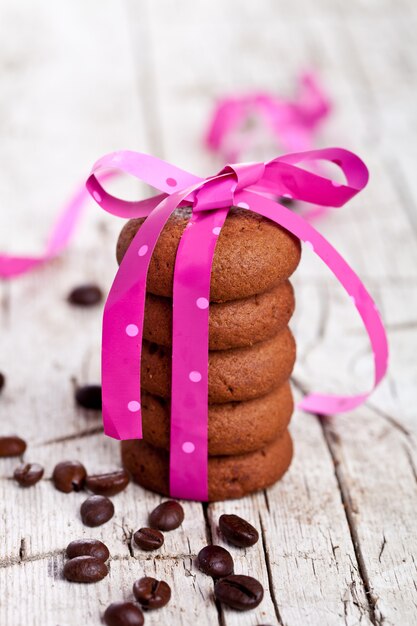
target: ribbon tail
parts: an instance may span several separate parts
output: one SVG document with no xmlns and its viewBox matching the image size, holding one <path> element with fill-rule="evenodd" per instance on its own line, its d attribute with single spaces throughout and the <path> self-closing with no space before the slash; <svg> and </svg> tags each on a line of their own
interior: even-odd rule
<svg viewBox="0 0 417 626">
<path fill-rule="evenodd" d="M 374 357 L 374 379 L 372 389 L 365 393 L 350 396 L 346 395 L 313 394 L 306 396 L 299 407 L 314 414 L 331 415 L 351 410 L 363 403 L 385 375 L 388 364 L 388 344 L 385 330 L 380 315 L 372 298 L 355 272 L 329 242 L 312 226 L 299 215 L 276 202 L 252 192 L 242 191 L 237 195 L 236 200 L 245 202 L 251 210 L 273 221 L 293 234 L 311 248 L 325 263 L 351 298 L 360 315 L 369 338 Z"/>
</svg>

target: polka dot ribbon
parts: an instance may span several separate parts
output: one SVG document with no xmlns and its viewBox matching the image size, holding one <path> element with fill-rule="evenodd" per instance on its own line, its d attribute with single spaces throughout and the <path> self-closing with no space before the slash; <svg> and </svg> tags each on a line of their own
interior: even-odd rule
<svg viewBox="0 0 417 626">
<path fill-rule="evenodd" d="M 147 273 L 151 256 L 163 227 L 177 206 L 192 205 L 192 215 L 180 241 L 174 270 L 170 456 L 170 493 L 175 497 L 204 501 L 208 499 L 208 326 L 211 266 L 217 239 L 231 206 L 239 206 L 262 215 L 287 229 L 312 249 L 326 264 L 350 296 L 360 314 L 370 339 L 375 363 L 374 388 L 386 373 L 388 357 L 386 334 L 374 302 L 359 278 L 329 242 L 306 220 L 269 196 L 285 196 L 322 206 L 341 207 L 367 184 L 368 173 L 364 163 L 352 153 L 337 147 L 282 156 L 265 163 L 250 163 L 227 166 L 216 175 L 202 179 L 149 155 L 126 151 L 106 155 L 96 163 L 87 182 L 87 189 L 104 210 L 124 218 L 147 217 L 128 248 L 110 290 L 104 311 L 102 357 L 103 416 L 106 434 L 119 439 L 142 438 L 140 383 L 141 350 Z M 134 176 L 159 190 L 160 194 L 142 201 L 132 202 L 119 199 L 106 192 L 97 176 L 114 169 Z M 370 392 L 352 396 L 310 394 L 301 401 L 300 407 L 309 412 L 330 415 L 353 409 L 365 401 Z M 341 185 L 301 167 L 302 162 L 311 163 L 322 160 L 336 164 L 344 174 L 347 183 Z"/>
<path fill-rule="evenodd" d="M 328 116 L 331 110 L 331 102 L 314 72 L 303 72 L 298 79 L 296 96 L 292 99 L 286 99 L 275 94 L 261 91 L 254 91 L 244 94 L 220 98 L 212 113 L 204 139 L 204 144 L 208 150 L 220 156 L 221 162 L 235 162 L 243 160 L 253 147 L 261 145 L 265 140 L 262 134 L 262 125 L 266 130 L 280 151 L 296 152 L 314 149 L 315 137 L 321 124 Z M 327 212 L 328 208 L 320 205 L 310 206 L 301 208 L 303 216 L 309 220 L 316 218 Z M 315 164 L 315 171 L 320 174 L 322 170 L 319 164 Z"/>
</svg>

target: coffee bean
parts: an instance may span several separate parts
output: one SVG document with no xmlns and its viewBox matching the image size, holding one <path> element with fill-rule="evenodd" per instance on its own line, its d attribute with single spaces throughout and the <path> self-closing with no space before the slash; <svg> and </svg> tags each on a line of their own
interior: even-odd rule
<svg viewBox="0 0 417 626">
<path fill-rule="evenodd" d="M 121 469 L 113 472 L 102 474 L 87 476 L 86 483 L 86 488 L 94 493 L 99 495 L 112 496 L 117 494 L 126 488 L 130 480 L 130 475 L 126 470 Z"/>
<path fill-rule="evenodd" d="M 282 196 L 278 198 L 278 200 L 279 202 L 288 208 L 292 208 L 295 204 L 295 203 L 294 199 L 288 197 Z"/>
<path fill-rule="evenodd" d="M 116 602 L 108 606 L 104 614 L 104 621 L 107 626 L 143 626 L 144 622 L 144 617 L 140 608 L 131 602 Z"/>
<path fill-rule="evenodd" d="M 0 374 L 0 391 L 2 390 L 5 384 L 5 377 L 3 373 L 1 371 Z"/>
<path fill-rule="evenodd" d="M 199 552 L 198 557 L 198 566 L 201 571 L 210 576 L 217 578 L 226 577 L 233 573 L 234 565 L 233 559 L 230 553 L 223 547 L 215 545 L 208 545 Z"/>
<path fill-rule="evenodd" d="M 64 566 L 63 573 L 65 578 L 69 581 L 83 583 L 93 583 L 102 580 L 108 573 L 108 569 L 105 563 L 100 559 L 90 556 L 84 555 L 86 556 L 77 556 L 67 561 Z"/>
<path fill-rule="evenodd" d="M 104 524 L 114 516 L 114 504 L 106 497 L 98 495 L 88 497 L 82 504 L 80 511 L 82 521 L 86 526 L 95 527 Z"/>
<path fill-rule="evenodd" d="M 248 522 L 239 516 L 233 514 L 229 515 L 224 514 L 220 516 L 219 523 L 219 527 L 222 534 L 230 543 L 239 547 L 249 547 L 253 545 L 258 541 L 259 537 L 258 531 Z"/>
<path fill-rule="evenodd" d="M 77 389 L 75 394 L 75 398 L 78 405 L 86 409 L 98 411 L 102 409 L 102 389 L 100 385 L 85 385 Z"/>
<path fill-rule="evenodd" d="M 25 451 L 27 446 L 24 440 L 16 436 L 0 436 L 0 457 L 14 457 L 22 455 Z"/>
<path fill-rule="evenodd" d="M 67 299 L 72 305 L 82 306 L 86 307 L 94 305 L 98 303 L 102 300 L 102 293 L 101 289 L 97 286 L 92 284 L 86 284 L 75 288 L 70 292 Z"/>
<path fill-rule="evenodd" d="M 134 582 L 133 593 L 138 602 L 146 609 L 157 609 L 166 605 L 169 601 L 171 597 L 171 590 L 168 584 L 164 581 L 158 581 L 157 579 L 150 577 L 144 577 Z"/>
<path fill-rule="evenodd" d="M 182 507 L 178 502 L 171 500 L 162 503 L 155 508 L 151 513 L 149 517 L 150 525 L 152 527 L 164 531 L 169 531 L 178 528 L 184 520 L 184 511 Z"/>
<path fill-rule="evenodd" d="M 264 591 L 260 582 L 250 576 L 238 575 L 232 575 L 221 579 L 215 584 L 214 593 L 217 600 L 237 610 L 248 610 L 257 607 L 263 599 Z"/>
<path fill-rule="evenodd" d="M 137 546 L 143 550 L 150 551 L 158 549 L 162 546 L 164 542 L 164 538 L 163 534 L 159 531 L 155 529 L 149 528 L 144 527 L 135 532 L 133 537 L 135 542 Z"/>
<path fill-rule="evenodd" d="M 81 556 L 90 556 L 105 562 L 110 556 L 108 548 L 103 542 L 93 539 L 81 539 L 79 540 L 75 540 L 69 543 L 66 549 L 66 556 L 70 559 Z"/>
<path fill-rule="evenodd" d="M 87 473 L 85 468 L 79 461 L 63 461 L 56 465 L 53 472 L 52 478 L 55 488 L 65 493 L 69 493 L 73 491 L 79 492 L 83 489 Z"/>
<path fill-rule="evenodd" d="M 29 487 L 35 485 L 42 477 L 44 473 L 44 468 L 40 465 L 36 463 L 24 463 L 17 467 L 14 472 L 14 479 L 23 487 Z"/>
</svg>

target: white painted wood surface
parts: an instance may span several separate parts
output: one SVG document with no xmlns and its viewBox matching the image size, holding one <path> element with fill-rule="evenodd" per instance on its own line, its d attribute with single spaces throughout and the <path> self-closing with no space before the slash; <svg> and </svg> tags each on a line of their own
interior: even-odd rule
<svg viewBox="0 0 417 626">
<path fill-rule="evenodd" d="M 0 250 L 37 252 L 62 202 L 100 154 L 120 147 L 149 151 L 201 174 L 220 167 L 201 147 L 202 132 L 216 95 L 257 86 L 288 94 L 298 71 L 314 64 L 333 98 L 335 109 L 319 140 L 321 145 L 337 144 L 356 150 L 372 169 L 370 187 L 345 209 L 333 212 L 318 226 L 353 264 L 375 296 L 389 330 L 391 357 L 390 374 L 365 407 L 342 417 L 325 420 L 299 413 L 293 419 L 296 458 L 286 478 L 274 488 L 241 501 L 207 506 L 185 502 L 186 518 L 183 529 L 169 535 L 157 560 L 131 547 L 130 534 L 141 525 L 160 498 L 133 486 L 115 498 L 116 515 L 110 523 L 91 531 L 82 526 L 78 512 L 83 495 L 56 493 L 48 479 L 57 460 L 79 458 L 93 472 L 119 465 L 118 443 L 102 437 L 99 418 L 74 407 L 73 386 L 99 380 L 100 308 L 74 312 L 64 300 L 71 287 L 89 279 L 108 289 L 115 271 L 114 245 L 121 222 L 89 206 L 75 242 L 62 258 L 29 276 L 1 285 L 0 306 L 1 332 L 0 369 L 8 378 L 0 400 L 0 433 L 19 433 L 30 442 L 24 459 L 44 463 L 47 477 L 34 488 L 23 492 L 11 479 L 16 460 L 0 461 L 0 622 L 1 626 L 99 624 L 107 603 L 131 596 L 131 584 L 143 573 L 155 572 L 173 586 L 173 601 L 165 610 L 145 616 L 147 624 L 249 626 L 264 623 L 289 626 L 355 624 L 414 625 L 417 621 L 416 556 L 416 468 L 417 228 L 417 109 L 415 99 L 417 85 L 416 4 L 411 0 L 316 0 L 243 2 L 238 0 L 167 1 L 67 0 L 58 3 L 3 0 L 0 6 Z M 297 389 L 347 390 L 364 389 L 371 381 L 371 362 L 367 343 L 348 301 L 324 269 L 307 250 L 295 280 L 298 297 L 294 325 L 300 353 L 294 378 Z M 262 541 L 249 551 L 232 550 L 237 570 L 258 576 L 265 586 L 266 598 L 257 610 L 242 615 L 214 605 L 211 581 L 196 569 L 193 558 L 207 541 L 218 541 L 217 518 L 224 511 L 240 512 L 262 530 Z M 112 553 L 110 576 L 95 586 L 71 585 L 62 580 L 63 550 L 69 541 L 82 535 L 103 538 Z"/>
</svg>

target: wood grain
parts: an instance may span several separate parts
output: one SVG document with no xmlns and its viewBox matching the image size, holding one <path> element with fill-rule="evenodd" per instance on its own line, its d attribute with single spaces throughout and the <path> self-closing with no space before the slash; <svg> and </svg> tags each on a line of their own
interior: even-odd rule
<svg viewBox="0 0 417 626">
<path fill-rule="evenodd" d="M 0 250 L 38 252 L 60 205 L 100 154 L 120 147 L 148 151 L 200 174 L 215 171 L 223 165 L 202 149 L 201 136 L 215 98 L 229 92 L 259 87 L 290 94 L 296 73 L 308 65 L 316 67 L 333 99 L 334 112 L 318 138 L 319 145 L 342 145 L 359 152 L 371 169 L 371 181 L 366 191 L 345 209 L 328 214 L 317 226 L 354 266 L 373 294 L 388 326 L 391 360 L 389 375 L 365 407 L 341 417 L 325 419 L 296 412 L 292 426 L 297 457 L 282 483 L 249 499 L 206 506 L 185 502 L 186 518 L 181 530 L 166 535 L 166 542 L 156 559 L 137 550 L 130 538 L 161 498 L 132 485 L 115 499 L 114 519 L 99 529 L 83 528 L 78 513 L 84 494 L 61 494 L 53 489 L 50 478 L 55 463 L 64 458 L 78 458 L 93 472 L 119 466 L 118 443 L 102 436 L 99 415 L 76 408 L 73 400 L 76 385 L 99 381 L 100 321 L 102 306 L 82 311 L 70 307 L 65 299 L 72 286 L 91 281 L 108 290 L 116 268 L 114 249 L 120 222 L 89 205 L 75 242 L 61 258 L 28 276 L 0 286 L 0 369 L 8 378 L 0 399 L 0 434 L 17 432 L 30 443 L 24 459 L 45 464 L 45 479 L 31 490 L 20 490 L 11 477 L 18 460 L 2 459 L 0 465 L 0 625 L 13 626 L 23 623 L 46 626 L 97 625 L 108 602 L 130 598 L 133 581 L 145 573 L 168 580 L 173 589 L 173 602 L 161 612 L 146 615 L 146 624 L 245 626 L 265 623 L 287 626 L 361 624 L 412 626 L 417 620 L 415 511 L 417 499 L 415 382 L 417 378 L 417 215 L 415 90 L 417 85 L 416 4 L 410 0 L 286 2 L 263 0 L 253 3 L 236 0 L 164 1 L 70 0 L 58 4 L 4 1 L 0 7 L 0 134 L 0 205 Z M 306 250 L 295 280 L 298 308 L 292 325 L 299 345 L 294 390 L 354 391 L 371 385 L 372 365 L 367 342 L 347 298 L 312 253 Z M 213 601 L 213 581 L 197 570 L 194 557 L 207 542 L 225 544 L 216 527 L 221 512 L 236 512 L 255 523 L 262 540 L 251 550 L 232 548 L 236 572 L 253 574 L 265 584 L 265 599 L 256 610 L 243 615 L 220 607 Z M 111 551 L 110 576 L 95 586 L 71 585 L 62 579 L 63 553 L 68 541 L 85 535 L 103 539 Z M 247 158 L 269 158 L 277 151 L 272 142 L 267 141 Z M 128 197 L 139 192 L 137 184 L 119 186 Z"/>
</svg>

